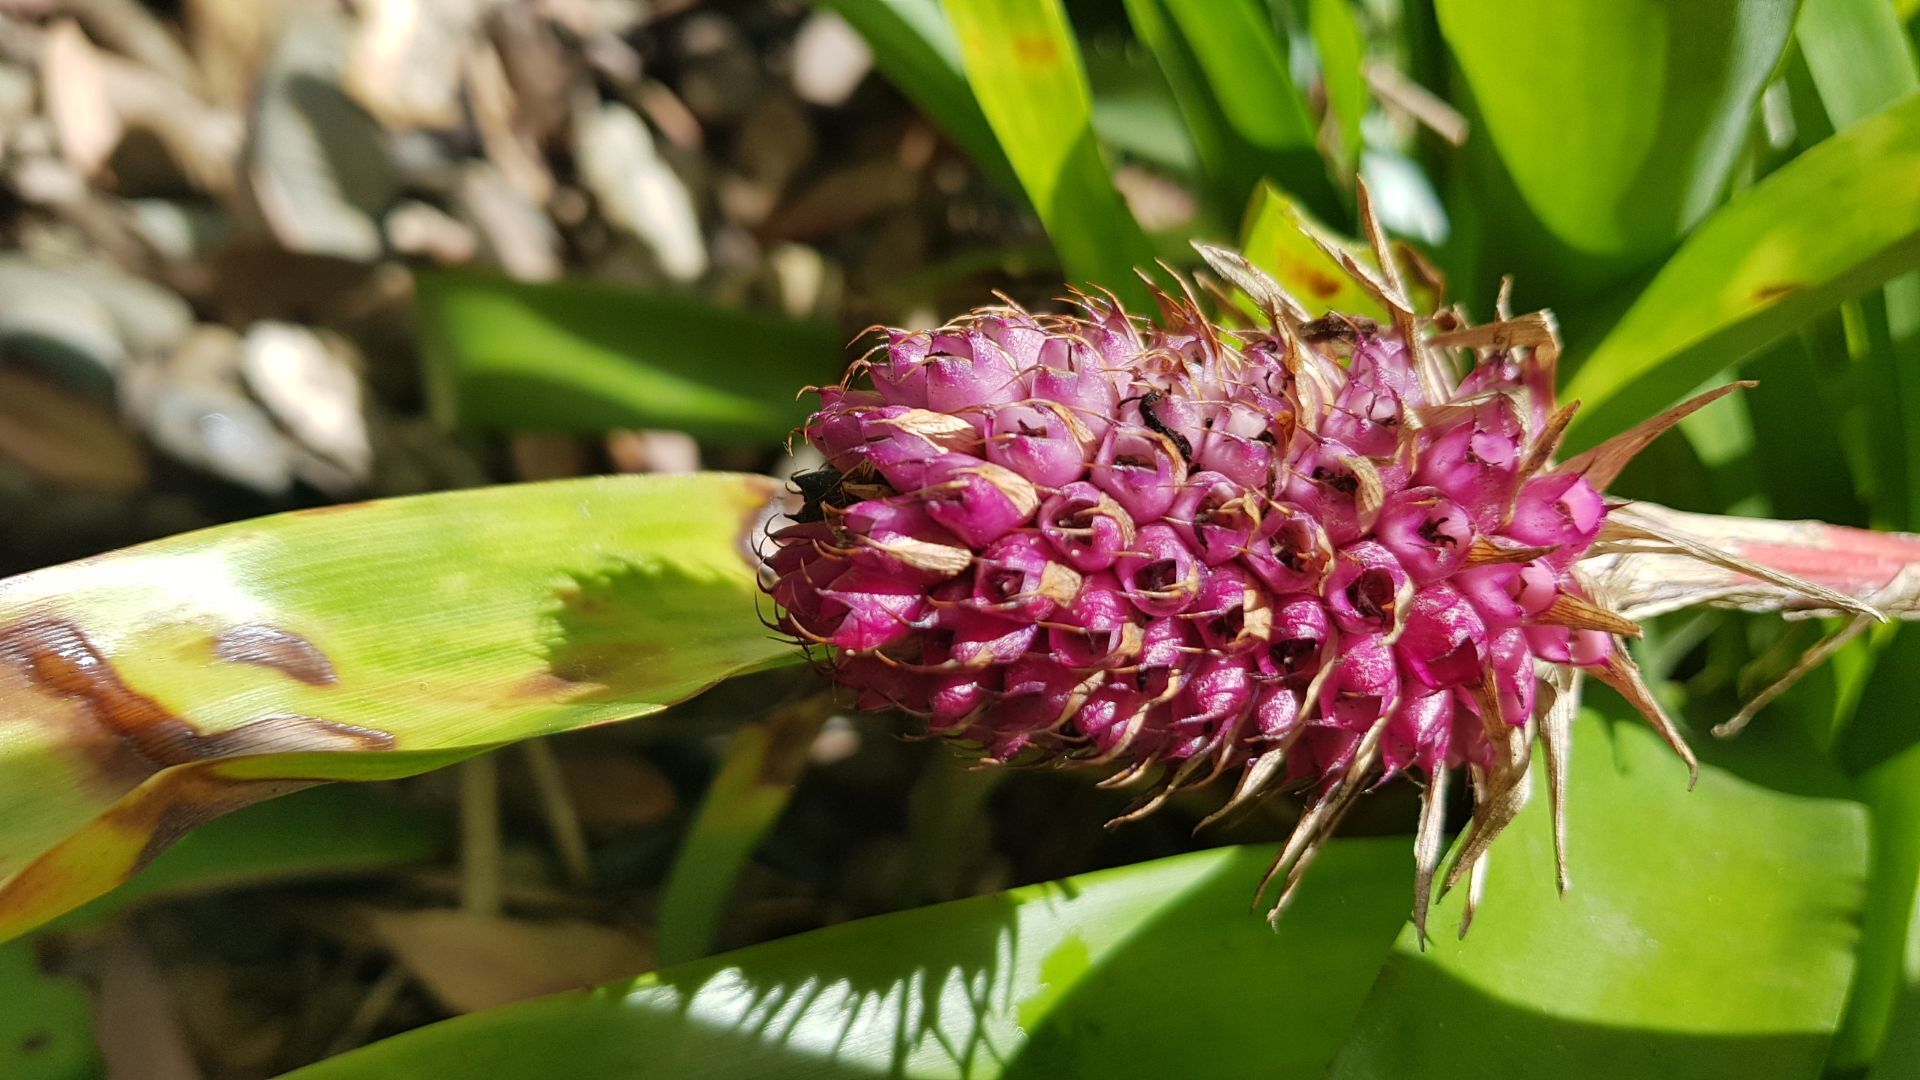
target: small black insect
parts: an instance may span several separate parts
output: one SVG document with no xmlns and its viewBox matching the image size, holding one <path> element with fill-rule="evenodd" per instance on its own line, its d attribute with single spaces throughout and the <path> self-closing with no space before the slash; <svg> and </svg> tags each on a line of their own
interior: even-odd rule
<svg viewBox="0 0 1920 1080">
<path fill-rule="evenodd" d="M 1173 442 L 1181 455 L 1183 462 L 1192 464 L 1192 449 L 1189 440 L 1183 435 L 1164 424 L 1157 416 L 1154 411 L 1165 398 L 1159 391 L 1149 391 L 1139 398 L 1139 410 L 1145 423 L 1149 428 Z"/>
<path fill-rule="evenodd" d="M 841 489 L 844 478 L 840 472 L 828 465 L 818 469 L 794 474 L 791 479 L 803 499 L 803 507 L 790 517 L 797 523 L 817 522 L 824 519 L 824 505 L 843 505 L 844 495 Z"/>
</svg>

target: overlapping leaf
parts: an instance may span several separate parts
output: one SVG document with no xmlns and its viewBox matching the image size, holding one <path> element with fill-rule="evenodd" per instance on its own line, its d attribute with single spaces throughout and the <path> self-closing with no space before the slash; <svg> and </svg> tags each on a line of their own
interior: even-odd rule
<svg viewBox="0 0 1920 1080">
<path fill-rule="evenodd" d="M 417 305 L 430 405 L 442 423 L 474 430 L 600 433 L 623 427 L 666 427 L 724 441 L 777 443 L 805 416 L 806 406 L 795 399 L 794 388 L 834 377 L 843 361 L 839 332 L 830 327 L 659 294 L 585 282 L 532 284 L 476 275 L 421 274 L 417 286 Z"/>
<path fill-rule="evenodd" d="M 1639 295 L 1611 330 L 1588 352 L 1563 395 L 1585 403 L 1568 434 L 1568 449 L 1578 450 L 1653 413 L 1745 353 L 1800 326 L 1811 317 L 1920 263 L 1920 107 L 1920 94 L 1911 95 L 1817 145 L 1731 200 L 1701 225 Z"/>
<path fill-rule="evenodd" d="M 1482 146 L 1473 183 L 1461 193 L 1478 206 L 1492 273 L 1518 273 L 1524 304 L 1561 306 L 1656 260 L 1719 202 L 1747 129 L 1748 118 L 1787 41 L 1796 0 L 1617 0 L 1547 5 L 1521 0 L 1441 0 L 1436 6 L 1441 29 L 1471 92 Z"/>
<path fill-rule="evenodd" d="M 1151 264 L 1153 251 L 1112 182 L 1093 130 L 1091 94 L 1077 44 L 1059 0 L 948 0 L 947 13 L 957 34 L 969 84 L 1075 284 L 1098 283 L 1144 310 L 1146 294 L 1132 270 Z"/>
<path fill-rule="evenodd" d="M 1242 234 L 1240 251 L 1256 266 L 1272 275 L 1314 314 L 1338 311 L 1368 316 L 1384 321 L 1390 317 L 1386 309 L 1303 232 L 1303 226 L 1320 227 L 1291 198 L 1271 184 L 1263 184 L 1256 190 Z M 1356 257 L 1368 261 L 1371 257 L 1356 247 Z"/>
<path fill-rule="evenodd" d="M 1440 904 L 1434 919 L 1441 928 L 1425 952 L 1405 930 L 1330 1075 L 1334 1077 L 1647 1076 L 1798 1078 L 1817 1076 L 1848 990 L 1866 862 L 1866 815 L 1840 778 L 1786 728 L 1753 729 L 1735 743 L 1702 748 L 1707 763 L 1696 790 L 1687 790 L 1685 769 L 1653 733 L 1633 722 L 1609 723 L 1590 713 L 1576 725 L 1568 844 L 1574 888 L 1564 897 L 1555 896 L 1553 846 L 1545 799 L 1536 799 L 1502 839 L 1471 935 L 1460 941 L 1445 929 L 1460 920 L 1464 886 Z"/>
<path fill-rule="evenodd" d="M 1263 181 L 1277 184 L 1324 216 L 1343 212 L 1318 146 L 1315 120 L 1300 89 L 1292 79 L 1284 42 L 1264 5 L 1243 0 L 1196 4 L 1163 0 L 1126 0 L 1126 9 L 1137 38 L 1149 48 L 1170 85 L 1193 140 L 1207 192 L 1224 213 L 1236 213 Z M 1329 84 L 1340 83 L 1342 107 L 1356 106 L 1353 81 L 1359 77 L 1358 69 L 1329 76 Z M 1338 45 L 1354 44 L 1330 28 Z"/>
<path fill-rule="evenodd" d="M 0 582 L 0 938 L 13 936 L 113 887 L 187 829 L 225 811 L 320 780 L 389 778 L 425 771 L 516 739 L 655 711 L 729 676 L 787 661 L 794 652 L 759 623 L 753 577 L 743 551 L 773 486 L 763 478 L 709 473 L 694 477 L 604 478 L 451 493 L 301 512 L 207 530 Z"/>
<path fill-rule="evenodd" d="M 1012 168 L 966 81 L 953 31 L 937 0 L 822 0 L 823 4 L 845 18 L 872 46 L 876 66 L 954 139 L 981 168 L 1012 191 L 1019 190 Z"/>
<path fill-rule="evenodd" d="M 1246 908 L 1251 888 L 1271 850 L 1219 849 L 837 926 L 645 976 L 629 984 L 563 995 L 442 1023 L 302 1070 L 298 1080 L 424 1080 L 470 1064 L 498 1080 L 547 1077 L 561 1060 L 573 1080 L 619 1080 L 638 1075 L 721 1077 L 913 1076 L 1314 1077 L 1324 1070 L 1403 916 L 1412 869 L 1400 842 L 1370 839 L 1331 844 L 1277 934 Z"/>
</svg>

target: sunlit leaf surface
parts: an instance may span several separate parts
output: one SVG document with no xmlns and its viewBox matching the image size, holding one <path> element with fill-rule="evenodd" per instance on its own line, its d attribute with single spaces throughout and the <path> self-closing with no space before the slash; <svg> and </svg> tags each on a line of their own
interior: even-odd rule
<svg viewBox="0 0 1920 1080">
<path fill-rule="evenodd" d="M 1568 450 L 1582 449 L 1664 407 L 1747 352 L 1798 327 L 1807 319 L 1920 263 L 1920 95 L 1910 95 L 1807 151 L 1716 211 L 1657 274 L 1608 333 L 1586 355 L 1562 396 L 1584 402 L 1568 434 Z"/>
<path fill-rule="evenodd" d="M 292 1074 L 302 1080 L 421 1080 L 481 1068 L 494 1080 L 546 1078 L 560 1060 L 573 1080 L 620 1080 L 641 1075 L 689 1077 L 953 1076 L 1316 1077 L 1323 1072 L 1404 915 L 1412 867 L 1399 839 L 1336 842 L 1327 850 L 1276 934 L 1248 906 L 1251 888 L 1273 853 L 1268 849 L 1220 849 L 841 925 L 644 976 L 628 985 L 564 995 L 448 1022 L 396 1038 Z"/>
<path fill-rule="evenodd" d="M 1702 748 L 1706 761 L 1697 790 L 1687 791 L 1685 768 L 1651 731 L 1632 721 L 1608 722 L 1589 712 L 1576 726 L 1572 764 L 1569 850 L 1574 888 L 1557 897 L 1545 791 L 1541 791 L 1495 849 L 1485 899 L 1464 942 L 1455 937 L 1466 889 L 1451 892 L 1434 915 L 1434 940 L 1422 953 L 1410 928 L 1403 933 L 1330 1075 L 1345 1080 L 1376 1077 L 1581 1077 L 1798 1078 L 1817 1076 L 1839 1017 L 1852 971 L 1867 853 L 1865 808 L 1847 798 L 1844 781 L 1782 727 L 1755 726 L 1734 743 Z"/>
<path fill-rule="evenodd" d="M 1114 186 L 1094 134 L 1090 91 L 1078 47 L 1059 0 L 950 0 L 945 7 L 959 41 L 970 85 L 1074 283 L 1103 285 L 1144 310 L 1145 292 L 1132 270 L 1152 263 L 1152 249 Z"/>
<path fill-rule="evenodd" d="M 1336 310 L 1384 320 L 1390 318 L 1384 306 L 1368 293 L 1301 230 L 1304 223 L 1311 220 L 1295 202 L 1271 184 L 1263 184 L 1256 192 L 1242 233 L 1241 252 L 1255 265 L 1272 275 L 1314 315 Z"/>
<path fill-rule="evenodd" d="M 299 512 L 211 529 L 0 582 L 0 937 L 11 937 L 111 888 L 188 829 L 233 808 L 326 779 L 379 779 L 419 773 L 513 740 L 656 711 L 729 676 L 784 662 L 795 652 L 761 625 L 745 548 L 773 487 L 764 478 L 706 473 L 691 477 L 605 478 L 449 493 Z"/>
</svg>

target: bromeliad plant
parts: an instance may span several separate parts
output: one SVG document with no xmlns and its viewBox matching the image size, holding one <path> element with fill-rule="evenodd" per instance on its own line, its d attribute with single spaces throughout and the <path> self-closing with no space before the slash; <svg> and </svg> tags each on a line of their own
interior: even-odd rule
<svg viewBox="0 0 1920 1080">
<path fill-rule="evenodd" d="M 869 703 L 903 707 L 997 760 L 1087 759 L 1151 784 L 1139 811 L 1208 779 L 1232 780 L 1234 802 L 1292 786 L 1310 807 L 1287 849 L 1206 852 L 844 926 L 423 1030 L 314 1067 L 311 1078 L 429 1075 L 480 1057 L 498 1077 L 682 1072 L 891 1075 L 1780 1076 L 1912 1071 L 1920 994 L 1904 966 L 1920 864 L 1912 637 L 1857 636 L 1876 613 L 1914 614 L 1914 536 L 1665 510 L 1621 491 L 1705 509 L 1920 526 L 1920 444 L 1910 423 L 1920 219 L 1920 86 L 1897 8 L 1880 0 L 1375 3 L 1127 0 L 1129 84 L 1090 83 L 1058 0 L 830 0 L 874 42 L 876 63 L 1046 227 L 1068 281 L 1105 284 L 1072 315 L 995 308 L 938 331 L 888 337 L 804 429 L 826 459 L 766 534 L 779 483 L 743 475 L 580 480 L 368 504 L 222 527 L 0 583 L 0 935 L 17 939 L 129 878 L 200 821 L 316 782 L 409 776 L 549 732 L 655 713 L 721 680 L 802 659 L 760 623 L 762 571 L 790 631 Z M 790 426 L 784 381 L 731 361 L 819 353 L 828 336 L 671 301 L 635 307 L 608 293 L 431 279 L 419 293 L 431 387 L 444 411 L 483 424 L 661 425 L 750 440 Z M 1702 604 L 1840 618 L 1817 645 L 1788 637 L 1744 698 L 1760 704 L 1837 652 L 1745 738 L 1699 749 L 1698 790 L 1673 755 L 1686 720 L 1746 719 L 1724 684 L 1754 651 L 1755 623 L 1650 617 Z M 1443 309 L 1348 194 L 1352 170 L 1435 176 L 1454 232 L 1433 254 L 1470 299 Z M 1203 208 L 1176 246 L 1138 227 L 1108 169 L 1113 151 L 1175 171 Z M 1417 841 L 1326 839 L 1361 794 L 1396 772 L 1424 782 Z M 1187 232 L 1212 237 L 1201 262 L 1252 298 L 1251 314 L 1184 290 L 1158 301 L 1129 271 L 1184 252 Z M 701 822 L 767 812 L 770 768 L 730 759 Z M 1448 876 L 1468 886 L 1434 899 L 1450 770 L 1475 789 Z M 1615 684 L 1659 732 L 1575 708 L 1585 675 Z M 1121 106 L 1159 94 L 1186 143 L 1153 147 Z M 1293 902 L 1272 932 L 1244 910 L 1263 864 Z M 1483 894 L 1494 911 L 1465 943 L 1424 930 L 1426 904 L 1465 920 Z M 1690 390 L 1759 373 L 1764 387 L 1688 417 Z M 1493 282 L 1512 268 L 1530 308 L 1552 303 L 1567 327 L 1495 306 Z M 1302 238 L 1307 212 L 1355 224 L 1371 250 Z M 34 985 L 19 943 L 0 953 L 5 986 Z M 1447 131 L 1459 149 L 1403 137 L 1409 114 Z M 1424 183 L 1378 187 L 1383 206 L 1433 196 Z M 713 909 L 724 874 L 666 912 Z M 1470 128 L 1408 82 L 1411 73 L 1463 111 Z M 1550 799 L 1527 801 L 1537 744 Z M 689 843 L 696 872 L 728 861 Z M 1642 449 L 1660 468 L 1620 475 Z"/>
<path fill-rule="evenodd" d="M 1306 790 L 1307 810 L 1262 885 L 1284 874 L 1275 920 L 1357 795 L 1404 772 L 1424 779 L 1412 924 L 1422 936 L 1443 843 L 1448 775 L 1467 772 L 1476 809 L 1445 885 L 1475 873 L 1526 800 L 1535 732 L 1549 761 L 1556 842 L 1564 838 L 1565 763 L 1583 673 L 1622 692 L 1697 775 L 1694 756 L 1645 683 L 1622 640 L 1642 635 L 1613 594 L 1646 579 L 1633 555 L 1643 541 L 1794 596 L 1798 607 L 1884 619 L 1866 602 L 1745 559 L 1600 493 L 1657 436 L 1734 387 L 1712 390 L 1565 461 L 1555 460 L 1575 407 L 1554 401 L 1560 344 L 1549 312 L 1469 326 L 1458 308 L 1419 316 L 1362 185 L 1359 204 L 1378 270 L 1366 268 L 1329 239 L 1313 239 L 1393 316 L 1390 326 L 1338 310 L 1317 315 L 1237 253 L 1200 245 L 1210 265 L 1256 300 L 1262 325 L 1242 330 L 1216 324 L 1193 297 L 1156 292 L 1158 323 L 1131 316 L 1113 295 L 1079 298 L 1080 315 L 1034 315 L 1013 306 L 980 310 L 934 331 L 895 331 L 822 399 L 804 434 L 827 464 L 796 478 L 805 503 L 772 537 L 767 577 L 783 630 L 828 652 L 823 663 L 870 708 L 894 708 L 926 719 L 929 732 L 976 746 L 993 762 L 1084 761 L 1114 769 L 1109 785 L 1152 778 L 1151 790 L 1119 822 L 1152 812 L 1178 791 L 1233 777 L 1223 816 L 1279 786 Z M 1605 587 L 1591 576 L 1591 557 L 1608 560 Z"/>
</svg>

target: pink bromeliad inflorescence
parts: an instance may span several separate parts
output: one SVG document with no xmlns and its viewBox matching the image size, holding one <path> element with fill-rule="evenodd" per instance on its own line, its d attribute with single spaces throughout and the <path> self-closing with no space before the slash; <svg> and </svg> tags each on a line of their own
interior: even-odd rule
<svg viewBox="0 0 1920 1080">
<path fill-rule="evenodd" d="M 1570 461 L 1553 460 L 1572 410 L 1554 402 L 1556 338 L 1544 312 L 1472 329 L 1454 312 L 1416 320 L 1384 243 L 1375 270 L 1333 251 L 1396 314 L 1391 324 L 1335 313 L 1314 318 L 1238 256 L 1213 248 L 1202 253 L 1264 309 L 1263 325 L 1229 330 L 1206 316 L 1192 297 L 1159 294 L 1159 319 L 1148 323 L 1109 298 L 1077 297 L 1077 314 L 1031 314 L 1010 305 L 981 310 L 933 332 L 893 332 L 837 386 L 826 388 L 803 434 L 827 464 L 796 479 L 805 504 L 772 534 L 766 577 L 783 629 L 822 654 L 862 707 L 902 709 L 996 761 L 1079 760 L 1113 766 L 1117 782 L 1158 777 L 1128 817 L 1151 810 L 1175 790 L 1231 775 L 1236 806 L 1274 787 L 1305 790 L 1310 807 L 1273 871 L 1288 877 L 1281 901 L 1358 792 L 1405 771 L 1426 779 L 1416 917 L 1423 922 L 1440 850 L 1445 780 L 1451 769 L 1470 774 L 1478 808 L 1453 876 L 1469 872 L 1521 803 L 1535 733 L 1562 759 L 1577 672 L 1618 686 L 1690 761 L 1620 644 L 1639 627 L 1603 604 L 1579 566 L 1609 530 L 1604 488 L 1631 454 L 1705 398 Z"/>
</svg>

